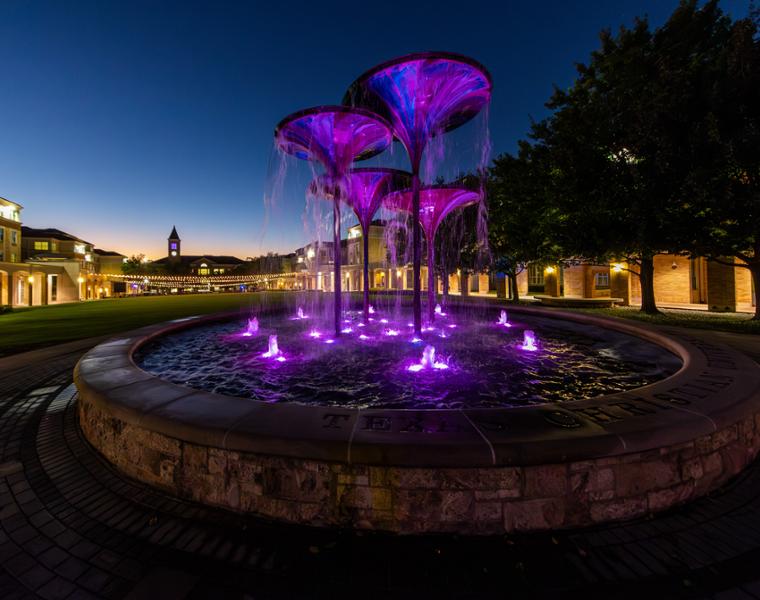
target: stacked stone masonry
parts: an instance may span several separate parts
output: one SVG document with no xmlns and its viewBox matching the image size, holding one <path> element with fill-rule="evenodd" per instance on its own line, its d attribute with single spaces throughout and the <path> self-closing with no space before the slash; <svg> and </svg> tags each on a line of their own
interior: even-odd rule
<svg viewBox="0 0 760 600">
<path fill-rule="evenodd" d="M 593 523 L 627 519 L 659 511 L 709 493 L 740 472 L 760 450 L 760 414 L 748 417 L 731 426 L 690 442 L 643 452 L 564 464 L 481 468 L 405 468 L 336 463 L 237 452 L 191 444 L 126 423 L 108 415 L 92 404 L 79 402 L 80 424 L 87 438 L 116 466 L 131 477 L 153 484 L 179 497 L 288 522 L 412 533 L 435 531 L 486 534 L 571 527 Z"/>
</svg>

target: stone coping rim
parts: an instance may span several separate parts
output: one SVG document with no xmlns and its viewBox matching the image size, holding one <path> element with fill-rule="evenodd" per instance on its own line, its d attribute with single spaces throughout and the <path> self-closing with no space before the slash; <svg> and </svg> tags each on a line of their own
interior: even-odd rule
<svg viewBox="0 0 760 600">
<path fill-rule="evenodd" d="M 243 316 L 239 311 L 180 319 L 138 329 L 107 341 L 88 352 L 77 365 L 74 377 L 82 402 L 92 403 L 123 421 L 175 439 L 227 450 L 332 462 L 409 467 L 481 467 L 541 464 L 585 460 L 652 450 L 682 444 L 724 428 L 757 411 L 760 404 L 760 366 L 746 356 L 724 345 L 701 342 L 688 334 L 666 334 L 642 325 L 584 314 L 499 303 L 465 304 L 469 307 L 507 308 L 512 313 L 568 320 L 607 328 L 648 340 L 679 356 L 684 364 L 674 375 L 644 387 L 589 399 L 521 407 L 490 409 L 365 409 L 311 406 L 292 403 L 276 404 L 194 390 L 162 380 L 139 369 L 131 357 L 138 348 L 154 338 L 203 323 L 226 320 Z M 268 313 L 281 312 L 280 306 Z"/>
</svg>

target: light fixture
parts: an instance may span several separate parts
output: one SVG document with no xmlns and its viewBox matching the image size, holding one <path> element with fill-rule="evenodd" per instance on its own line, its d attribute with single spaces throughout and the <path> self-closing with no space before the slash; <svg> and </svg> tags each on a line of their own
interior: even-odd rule
<svg viewBox="0 0 760 600">
<path fill-rule="evenodd" d="M 84 283 L 85 279 L 84 278 L 80 276 L 77 280 L 79 284 L 80 284 Z"/>
<path fill-rule="evenodd" d="M 672 269 L 674 270 L 678 268 L 676 261 L 673 261 L 671 266 L 671 270 Z"/>
<path fill-rule="evenodd" d="M 544 269 L 547 274 L 550 274 L 554 273 L 555 269 L 553 266 L 548 266 Z"/>
<path fill-rule="evenodd" d="M 612 268 L 612 272 L 613 271 L 617 273 L 621 272 L 623 269 L 622 265 L 619 263 L 615 263 Z"/>
<path fill-rule="evenodd" d="M 32 284 L 34 282 L 34 278 L 31 274 L 29 277 L 28 275 L 28 283 Z"/>
</svg>

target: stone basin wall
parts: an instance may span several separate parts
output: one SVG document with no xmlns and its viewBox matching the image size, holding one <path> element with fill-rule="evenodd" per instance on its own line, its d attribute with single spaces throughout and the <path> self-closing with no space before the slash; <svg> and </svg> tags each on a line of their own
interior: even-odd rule
<svg viewBox="0 0 760 600">
<path fill-rule="evenodd" d="M 178 497 L 287 522 L 323 526 L 339 526 L 404 533 L 451 532 L 466 534 L 487 534 L 571 527 L 640 516 L 674 506 L 718 488 L 755 458 L 760 448 L 760 414 L 751 414 L 734 424 L 691 441 L 646 451 L 560 464 L 459 468 L 374 466 L 241 452 L 187 442 L 123 421 L 95 404 L 79 399 L 79 421 L 85 437 L 115 466 L 130 477 L 159 487 Z"/>
</svg>

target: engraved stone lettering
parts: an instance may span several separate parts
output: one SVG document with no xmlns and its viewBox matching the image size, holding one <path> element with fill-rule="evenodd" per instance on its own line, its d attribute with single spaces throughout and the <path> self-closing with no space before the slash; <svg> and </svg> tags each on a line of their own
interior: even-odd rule
<svg viewBox="0 0 760 600">
<path fill-rule="evenodd" d="M 364 430 L 379 431 L 390 431 L 391 429 L 392 420 L 390 417 L 380 416 L 365 416 Z"/>
<path fill-rule="evenodd" d="M 323 424 L 323 428 L 334 429 L 342 429 L 342 424 L 349 420 L 349 415 L 345 414 L 338 414 L 331 413 L 323 415 L 323 420 L 327 423 Z"/>
</svg>

